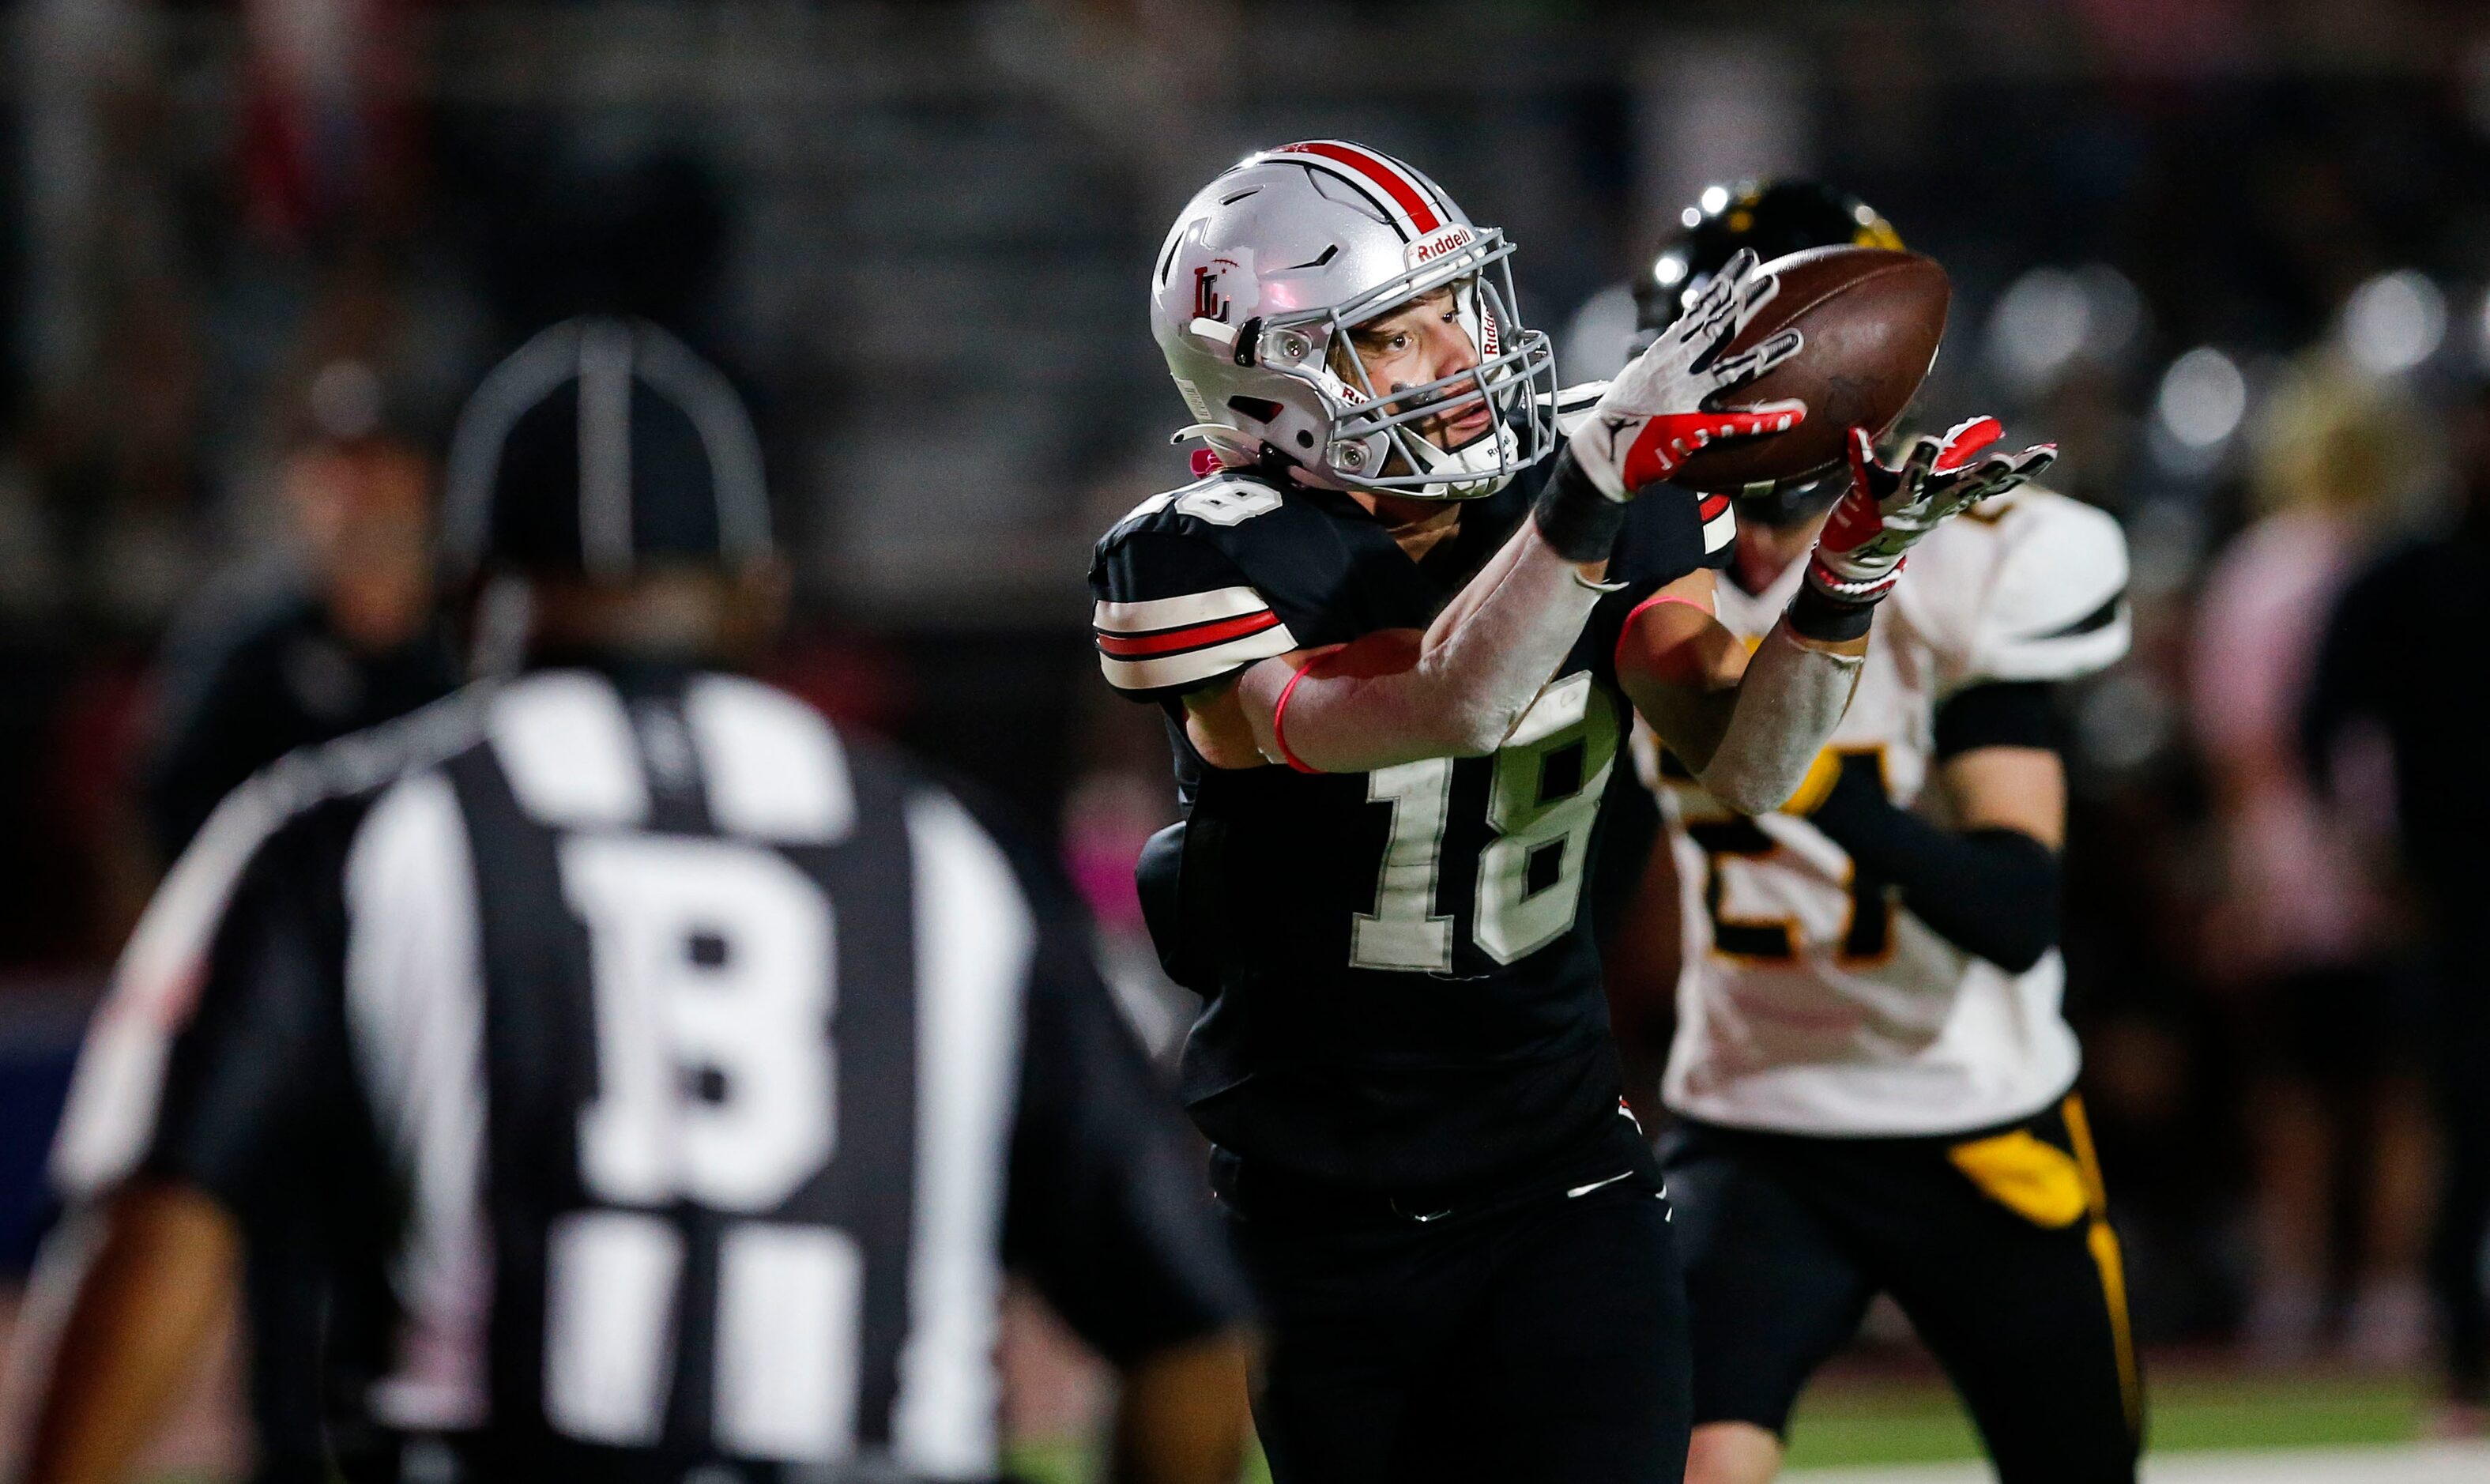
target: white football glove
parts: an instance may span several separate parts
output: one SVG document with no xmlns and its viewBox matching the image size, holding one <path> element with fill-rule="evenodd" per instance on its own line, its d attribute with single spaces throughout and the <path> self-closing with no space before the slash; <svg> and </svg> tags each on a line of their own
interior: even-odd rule
<svg viewBox="0 0 2490 1484">
<path fill-rule="evenodd" d="M 1984 416 L 1959 423 L 1941 438 L 1925 434 L 1915 439 L 1898 465 L 1881 463 L 1868 429 L 1853 427 L 1849 450 L 1850 484 L 1834 507 L 1819 537 L 1805 575 L 1809 585 L 1828 599 L 1860 607 L 1879 601 L 1897 581 L 1908 549 L 1942 521 L 1986 499 L 2020 486 L 2056 459 L 2056 446 L 2046 444 L 1972 460 L 2004 434 L 1998 420 Z"/>
<path fill-rule="evenodd" d="M 1755 379 L 1801 351 L 1802 332 L 1791 327 L 1740 353 L 1722 357 L 1718 352 L 1744 331 L 1779 289 L 1777 276 L 1756 272 L 1759 260 L 1753 249 L 1739 249 L 1684 313 L 1613 379 L 1571 442 L 1575 459 L 1608 497 L 1623 501 L 1670 477 L 1693 454 L 1718 439 L 1781 431 L 1799 424 L 1808 413 L 1803 401 L 1789 400 L 1731 408 L 1710 408 L 1711 400 Z"/>
</svg>

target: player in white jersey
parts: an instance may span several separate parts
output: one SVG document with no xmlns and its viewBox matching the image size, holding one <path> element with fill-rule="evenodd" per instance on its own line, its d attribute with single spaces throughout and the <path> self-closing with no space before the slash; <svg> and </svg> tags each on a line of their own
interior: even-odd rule
<svg viewBox="0 0 2490 1484">
<path fill-rule="evenodd" d="M 2141 1411 L 2117 1248 L 2074 1083 L 2080 1054 L 2062 1013 L 2057 894 L 2065 794 L 2050 688 L 2116 661 L 2128 645 L 2125 543 L 2109 516 L 2065 497 L 2026 486 L 1928 536 L 1910 557 L 1915 574 L 1873 635 L 1855 701 L 1803 788 L 1780 811 L 1751 818 L 1715 801 L 1647 736 L 1643 759 L 1662 795 L 1668 838 L 1640 898 L 1649 917 L 1681 921 L 1675 1030 L 1661 1091 L 1678 1122 L 1663 1149 L 1687 1244 L 1697 1397 L 1689 1484 L 1761 1484 L 1778 1472 L 1790 1407 L 1810 1372 L 1850 1337 L 1876 1293 L 1896 1297 L 1961 1390 L 2006 1483 L 2132 1481 Z M 1701 283 L 1717 257 L 1750 245 L 1765 255 L 1892 230 L 1862 204 L 1809 182 L 1740 189 L 1663 254 L 1652 289 Z M 1762 488 L 1738 501 L 1739 549 L 1717 597 L 1722 624 L 1751 642 L 1784 605 L 1826 508 L 1812 492 Z"/>
</svg>

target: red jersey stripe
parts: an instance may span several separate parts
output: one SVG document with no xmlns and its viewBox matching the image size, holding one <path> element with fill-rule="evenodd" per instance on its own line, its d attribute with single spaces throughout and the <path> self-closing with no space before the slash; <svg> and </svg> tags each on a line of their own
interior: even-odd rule
<svg viewBox="0 0 2490 1484">
<path fill-rule="evenodd" d="M 1256 613 L 1179 627 L 1144 635 L 1121 635 L 1100 632 L 1095 637 L 1101 653 L 1122 658 L 1153 656 L 1226 642 L 1275 627 L 1281 621 L 1276 613 L 1267 609 Z"/>
<path fill-rule="evenodd" d="M 1385 160 L 1361 149 L 1335 141 L 1308 141 L 1282 146 L 1281 153 L 1307 153 L 1330 160 L 1350 169 L 1376 185 L 1408 216 L 1415 230 L 1422 235 L 1438 229 L 1442 220 L 1425 195 L 1412 181 Z"/>
</svg>

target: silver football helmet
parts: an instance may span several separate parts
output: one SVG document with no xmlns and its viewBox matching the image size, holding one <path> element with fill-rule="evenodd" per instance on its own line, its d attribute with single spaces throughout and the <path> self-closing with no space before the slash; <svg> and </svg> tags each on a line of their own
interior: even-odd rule
<svg viewBox="0 0 2490 1484">
<path fill-rule="evenodd" d="M 1507 261 L 1514 249 L 1499 229 L 1475 225 L 1433 182 L 1395 159 L 1348 142 L 1322 140 L 1290 144 L 1253 155 L 1204 187 L 1179 215 L 1157 259 L 1152 300 L 1153 332 L 1196 422 L 1175 437 L 1203 439 L 1231 463 L 1286 460 L 1318 483 L 1441 500 L 1480 498 L 1494 492 L 1555 448 L 1553 354 L 1548 335 L 1520 324 Z M 1346 332 L 1449 285 L 1479 364 L 1420 386 L 1374 387 Z M 1459 449 L 1440 449 L 1414 424 L 1483 402 L 1494 413 L 1487 429 Z"/>
</svg>

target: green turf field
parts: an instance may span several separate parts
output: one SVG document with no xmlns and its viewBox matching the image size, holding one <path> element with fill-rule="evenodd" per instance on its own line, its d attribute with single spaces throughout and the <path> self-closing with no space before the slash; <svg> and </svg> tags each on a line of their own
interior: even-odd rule
<svg viewBox="0 0 2490 1484">
<path fill-rule="evenodd" d="M 2179 1372 L 2149 1376 L 2150 1440 L 2155 1452 L 2303 1448 L 2396 1442 L 2412 1438 L 2424 1394 L 2414 1381 L 2342 1376 L 2250 1377 L 2234 1374 Z M 1813 1387 L 1792 1423 L 1792 1468 L 1953 1462 L 1978 1458 L 1977 1440 L 1951 1392 L 1939 1381 L 1846 1379 Z M 1022 1444 L 1011 1451 L 1012 1468 L 1030 1484 L 1087 1484 L 1095 1477 L 1093 1450 L 1084 1443 L 1061 1440 Z M 219 1484 L 206 1475 L 159 1475 L 152 1484 Z M 1248 1484 L 1268 1484 L 1258 1459 Z"/>
<path fill-rule="evenodd" d="M 2149 1436 L 2154 1451 L 2321 1447 L 2401 1441 L 2412 1437 L 2423 1393 L 2412 1381 L 2347 1377 L 2257 1378 L 2227 1374 L 2148 1376 Z M 1792 1468 L 1951 1462 L 1978 1458 L 1977 1439 L 1950 1390 L 1941 1382 L 1847 1380 L 1814 1387 L 1792 1421 Z M 1031 1484 L 1086 1484 L 1093 1476 L 1086 1447 L 1053 1442 L 1015 1449 L 1014 1465 Z M 1266 1477 L 1258 1467 L 1249 1477 L 1259 1484 Z"/>
<path fill-rule="evenodd" d="M 2148 1377 L 2148 1439 L 2155 1451 L 2312 1447 L 2400 1441 L 2413 1436 L 2422 1394 L 2412 1381 L 2347 1377 L 2262 1378 L 2185 1374 Z M 1978 1457 L 1977 1438 L 1951 1392 L 1938 1382 L 1854 1382 L 1813 1388 L 1793 1419 L 1790 1463 L 1796 1468 L 1949 1461 Z"/>
</svg>

